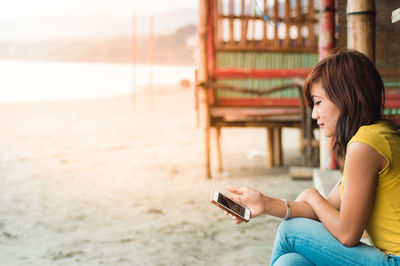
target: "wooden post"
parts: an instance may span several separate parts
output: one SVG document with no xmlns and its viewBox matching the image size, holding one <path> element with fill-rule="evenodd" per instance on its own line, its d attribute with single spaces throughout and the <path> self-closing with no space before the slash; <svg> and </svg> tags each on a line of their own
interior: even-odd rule
<svg viewBox="0 0 400 266">
<path fill-rule="evenodd" d="M 290 0 L 286 0 L 285 3 L 285 15 L 286 23 L 285 21 L 286 29 L 286 34 L 284 42 L 283 47 L 288 48 L 290 47 L 290 41 L 291 43 L 290 35 L 291 17 L 290 15 L 291 11 Z"/>
<path fill-rule="evenodd" d="M 199 0 L 199 22 L 198 29 L 199 43 L 198 47 L 199 51 L 199 61 L 198 74 L 199 82 L 206 82 L 208 79 L 208 66 L 207 53 L 208 55 L 207 42 L 208 22 L 209 0 Z M 201 126 L 201 130 L 203 142 L 203 156 L 202 160 L 203 172 L 202 174 L 205 179 L 211 179 L 210 164 L 210 135 L 209 137 L 210 119 L 208 101 L 208 90 L 201 86 L 199 93 L 199 106 Z"/>
<path fill-rule="evenodd" d="M 199 128 L 200 126 L 199 106 L 199 95 L 198 78 L 198 69 L 195 69 L 195 78 L 194 93 L 195 101 L 196 119 L 196 128 Z"/>
<path fill-rule="evenodd" d="M 263 41 L 264 45 L 267 45 L 267 23 L 265 19 L 263 19 Z M 268 14 L 267 11 L 268 10 L 267 7 L 267 0 L 263 0 L 263 10 L 264 14 Z"/>
<path fill-rule="evenodd" d="M 302 133 L 306 130 L 302 130 L 306 127 L 302 127 L 299 133 L 299 151 L 302 152 L 305 148 L 306 141 L 304 139 L 304 133 Z"/>
<path fill-rule="evenodd" d="M 217 172 L 220 173 L 222 172 L 222 162 L 221 145 L 220 141 L 221 135 L 221 128 L 219 127 L 215 127 L 215 140 L 216 146 L 217 168 Z"/>
<path fill-rule="evenodd" d="M 273 130 L 274 131 L 273 136 L 273 140 L 274 152 L 273 157 L 274 155 L 274 166 L 282 166 L 282 139 L 281 134 L 282 132 L 280 127 L 274 127 Z"/>
<path fill-rule="evenodd" d="M 312 167 L 313 162 L 312 161 L 313 145 L 312 141 L 313 143 L 312 133 L 313 135 L 312 120 L 310 119 L 311 115 L 311 111 L 307 108 L 306 110 L 306 114 L 307 118 L 305 120 L 304 135 L 306 146 L 304 147 L 305 149 L 305 165 L 308 167 Z"/>
<path fill-rule="evenodd" d="M 228 10 L 229 18 L 229 43 L 233 43 L 235 42 L 234 37 L 234 22 L 233 18 L 234 14 L 234 2 L 233 0 L 229 0 L 229 6 Z"/>
<path fill-rule="evenodd" d="M 241 3 L 241 14 L 244 19 L 241 20 L 241 38 L 240 42 L 242 45 L 246 44 L 247 40 L 247 32 L 248 22 L 247 15 L 245 11 L 245 0 L 242 0 Z"/>
<path fill-rule="evenodd" d="M 132 92 L 131 97 L 132 109 L 135 110 L 136 108 L 136 97 L 137 93 L 136 78 L 136 13 L 137 12 L 133 11 L 132 18 L 132 25 L 131 54 L 132 74 Z"/>
<path fill-rule="evenodd" d="M 149 74 L 148 94 L 149 96 L 149 109 L 152 110 L 153 108 L 153 71 L 154 51 L 154 44 L 153 27 L 153 23 L 154 17 L 150 15 L 149 20 L 149 37 L 148 54 Z"/>
<path fill-rule="evenodd" d="M 279 2 L 278 0 L 274 0 L 273 15 L 274 22 L 277 23 L 279 19 Z M 278 26 L 276 23 L 274 26 L 274 47 L 277 48 L 280 46 L 280 41 L 278 35 Z"/>
<path fill-rule="evenodd" d="M 316 39 L 313 20 L 315 15 L 314 2 L 314 0 L 308 0 L 308 10 L 307 21 L 308 19 L 307 25 L 308 31 L 307 42 L 306 46 L 309 47 L 313 47 L 315 43 L 315 37 Z M 301 30 L 299 30 L 299 34 L 301 34 Z"/>
<path fill-rule="evenodd" d="M 305 23 L 303 22 L 302 7 L 302 2 L 301 0 L 297 0 L 296 17 L 297 15 L 298 24 L 296 25 L 297 31 L 297 36 L 296 43 L 298 47 L 300 47 L 304 44 L 302 43 L 301 28 L 300 23 Z"/>
<path fill-rule="evenodd" d="M 274 132 L 273 129 L 268 127 L 267 129 L 266 127 L 266 137 L 267 155 L 267 159 L 266 163 L 268 168 L 272 168 L 274 165 L 274 153 L 273 136 Z"/>
<path fill-rule="evenodd" d="M 375 0 L 348 0 L 347 5 L 347 12 L 348 38 L 348 42 L 347 47 L 353 49 L 358 50 L 366 55 L 375 63 L 375 26 L 376 22 Z"/>
<path fill-rule="evenodd" d="M 319 27 L 319 41 L 318 45 L 319 55 L 319 59 L 321 60 L 326 57 L 331 49 L 335 47 L 334 38 L 335 27 L 334 16 L 334 0 L 320 0 L 320 4 Z M 331 139 L 324 136 L 322 131 L 320 129 L 320 169 L 329 169 L 331 162 L 335 158 L 332 158 L 331 149 Z M 307 143 L 307 145 L 311 145 L 311 143 Z"/>
<path fill-rule="evenodd" d="M 334 4 L 334 0 L 321 0 L 320 3 L 319 29 L 320 34 L 319 35 L 319 41 L 318 45 L 319 51 L 319 56 L 320 60 L 321 60 L 328 55 L 331 49 L 335 47 L 335 40 L 334 36 L 335 30 L 335 23 L 334 19 L 335 15 L 334 12 L 335 8 Z"/>
<path fill-rule="evenodd" d="M 256 22 L 258 20 L 254 19 L 256 18 L 256 12 L 257 12 L 255 4 L 253 5 L 249 5 L 253 7 L 252 26 L 252 35 L 251 33 L 252 39 L 250 40 L 254 41 L 256 40 L 255 37 L 256 30 L 255 32 Z M 248 14 L 251 15 L 251 12 Z"/>
<path fill-rule="evenodd" d="M 223 15 L 220 12 L 221 12 L 220 8 L 222 8 L 222 0 L 216 0 L 215 3 L 216 10 L 220 11 L 214 13 L 213 20 L 216 22 L 215 25 L 214 31 L 215 35 L 215 39 L 217 43 L 222 43 L 222 38 L 221 34 L 222 30 L 221 31 L 222 25 L 222 21 L 219 19 L 218 19 L 220 15 Z"/>
</svg>

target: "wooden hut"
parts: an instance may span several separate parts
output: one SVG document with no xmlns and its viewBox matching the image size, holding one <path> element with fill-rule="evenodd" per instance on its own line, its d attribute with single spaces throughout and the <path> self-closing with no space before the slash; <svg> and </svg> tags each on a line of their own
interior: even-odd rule
<svg viewBox="0 0 400 266">
<path fill-rule="evenodd" d="M 301 79 L 304 79 L 314 65 L 318 62 L 317 21 L 314 4 L 315 0 L 288 0 L 284 1 L 272 0 L 255 1 L 251 0 L 200 0 L 199 38 L 200 42 L 200 61 L 198 76 L 201 127 L 203 131 L 205 177 L 210 179 L 210 130 L 215 129 L 217 156 L 217 171 L 223 170 L 219 140 L 222 127 L 266 127 L 268 152 L 267 163 L 269 167 L 282 165 L 281 131 L 282 127 L 295 127 L 300 129 L 306 141 L 302 141 L 305 153 L 306 164 L 310 165 L 312 161 L 312 124 L 304 104 Z"/>
<path fill-rule="evenodd" d="M 346 1 L 322 0 L 200 0 L 199 17 L 199 32 L 200 64 L 198 70 L 198 88 L 200 108 L 200 117 L 204 146 L 204 178 L 210 178 L 210 131 L 215 130 L 217 157 L 217 170 L 222 171 L 222 162 L 219 140 L 222 127 L 265 127 L 267 134 L 267 167 L 282 165 L 281 140 L 281 127 L 298 127 L 302 133 L 302 146 L 305 153 L 305 164 L 310 165 L 316 156 L 312 147 L 312 125 L 309 114 L 304 106 L 301 81 L 334 44 L 336 31 L 337 47 L 342 48 L 348 47 L 359 50 L 374 59 L 384 79 L 385 86 L 389 88 L 386 99 L 385 113 L 397 120 L 400 116 L 400 97 L 398 93 L 400 86 L 400 45 L 400 24 L 391 24 L 390 13 L 398 7 L 395 0 L 383 0 L 375 7 L 375 0 L 350 0 Z M 377 49 L 375 54 L 375 39 Z M 336 19 L 338 25 L 333 24 Z"/>
</svg>

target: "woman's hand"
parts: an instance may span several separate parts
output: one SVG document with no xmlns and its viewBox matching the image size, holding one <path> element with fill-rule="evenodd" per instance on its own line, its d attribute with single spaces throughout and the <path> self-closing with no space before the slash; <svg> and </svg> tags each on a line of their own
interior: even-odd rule
<svg viewBox="0 0 400 266">
<path fill-rule="evenodd" d="M 265 207 L 264 202 L 264 198 L 265 196 L 260 192 L 251 188 L 247 187 L 230 187 L 226 189 L 233 194 L 230 198 L 235 201 L 241 204 L 250 209 L 251 213 L 251 218 L 257 217 L 258 216 L 264 213 L 264 209 Z M 232 216 L 232 217 L 238 225 L 242 222 L 240 220 L 234 216 Z M 226 212 L 224 213 L 227 215 L 230 213 Z"/>
</svg>

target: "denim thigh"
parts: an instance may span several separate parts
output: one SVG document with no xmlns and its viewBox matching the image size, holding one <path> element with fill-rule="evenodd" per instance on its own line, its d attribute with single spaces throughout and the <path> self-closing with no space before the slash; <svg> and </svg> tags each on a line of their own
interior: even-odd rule
<svg viewBox="0 0 400 266">
<path fill-rule="evenodd" d="M 282 222 L 278 229 L 277 235 L 274 244 L 271 260 L 271 266 L 283 255 L 290 253 L 297 253 L 316 265 L 400 265 L 400 261 L 399 257 L 388 256 L 382 252 L 373 247 L 360 242 L 359 244 L 353 247 L 346 247 L 330 234 L 322 223 L 310 219 L 302 218 L 294 218 L 289 220 Z"/>
</svg>

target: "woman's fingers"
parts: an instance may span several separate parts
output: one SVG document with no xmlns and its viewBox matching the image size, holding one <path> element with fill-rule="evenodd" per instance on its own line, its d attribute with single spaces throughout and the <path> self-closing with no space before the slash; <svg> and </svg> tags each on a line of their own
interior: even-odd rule
<svg viewBox="0 0 400 266">
<path fill-rule="evenodd" d="M 230 195 L 229 198 L 232 199 L 232 200 L 240 203 L 241 202 L 240 195 L 237 195 L 233 194 L 235 195 Z"/>
<path fill-rule="evenodd" d="M 238 194 L 240 195 L 247 191 L 247 187 L 227 187 L 227 190 L 232 193 Z"/>
<path fill-rule="evenodd" d="M 240 224 L 242 221 L 235 216 L 226 211 L 224 212 L 226 216 L 227 215 L 231 216 L 233 220 L 234 220 L 236 224 Z"/>
<path fill-rule="evenodd" d="M 234 219 L 236 224 L 240 224 L 242 221 L 236 217 L 233 217 L 233 219 Z"/>
</svg>

